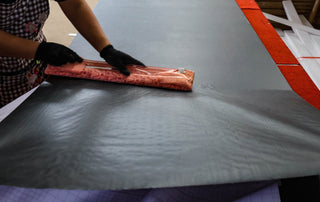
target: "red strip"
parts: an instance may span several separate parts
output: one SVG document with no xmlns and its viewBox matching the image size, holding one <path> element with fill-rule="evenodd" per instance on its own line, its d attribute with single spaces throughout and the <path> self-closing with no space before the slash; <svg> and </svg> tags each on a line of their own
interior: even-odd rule
<svg viewBox="0 0 320 202">
<path fill-rule="evenodd" d="M 291 52 L 270 23 L 265 17 L 260 10 L 254 8 L 252 0 L 236 0 L 245 15 L 252 26 L 267 49 L 274 61 L 277 63 L 280 70 L 293 90 L 299 95 L 316 108 L 320 110 L 320 92 L 305 71 L 293 54 Z M 301 57 L 297 59 L 320 59 L 320 57 Z M 281 64 L 289 64 L 287 65 L 279 65 Z"/>
<path fill-rule="evenodd" d="M 294 91 L 308 102 L 315 107 L 320 110 L 320 92 L 310 78 L 305 71 L 302 66 L 284 66 L 280 65 L 278 66 L 280 70 L 285 77 L 291 87 Z"/>
<path fill-rule="evenodd" d="M 273 59 L 277 64 L 299 64 L 299 63 L 295 57 L 291 52 L 283 41 L 273 27 L 260 10 L 250 10 L 245 9 L 243 12 L 261 40 L 265 46 L 269 53 Z"/>
<path fill-rule="evenodd" d="M 296 59 L 320 59 L 320 57 L 299 57 Z"/>
<path fill-rule="evenodd" d="M 240 8 L 243 9 L 255 9 L 260 10 L 260 8 L 256 2 L 254 1 L 256 0 L 237 0 L 237 2 Z"/>
</svg>

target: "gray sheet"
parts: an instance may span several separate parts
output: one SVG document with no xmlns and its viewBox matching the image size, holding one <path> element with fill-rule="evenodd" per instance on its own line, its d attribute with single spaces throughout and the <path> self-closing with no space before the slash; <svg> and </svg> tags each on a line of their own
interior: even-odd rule
<svg viewBox="0 0 320 202">
<path fill-rule="evenodd" d="M 127 189 L 232 183 L 274 179 L 320 174 L 320 127 L 318 123 L 320 112 L 292 92 L 237 6 L 233 0 L 223 1 L 200 1 L 193 0 L 183 1 L 147 1 L 111 0 L 99 2 L 95 11 L 103 26 L 116 47 L 133 55 L 142 60 L 147 64 L 157 66 L 186 67 L 196 72 L 194 91 L 189 93 L 84 80 L 53 77 L 45 83 L 22 105 L 0 124 L 0 184 L 30 187 L 42 187 L 88 189 Z M 83 56 L 95 59 L 94 53 L 80 36 L 70 46 Z"/>
<path fill-rule="evenodd" d="M 234 0 L 188 0 L 184 1 L 174 0 L 157 0 L 153 1 L 143 0 L 132 1 L 128 0 L 107 0 L 98 4 L 95 10 L 97 16 L 109 38 L 116 48 L 120 49 L 142 60 L 146 65 L 177 68 L 182 67 L 196 71 L 195 86 L 202 83 L 211 84 L 218 88 L 235 89 L 290 89 L 285 80 L 254 31 Z M 94 49 L 79 35 L 70 46 L 83 57 L 91 59 L 101 59 Z"/>
</svg>

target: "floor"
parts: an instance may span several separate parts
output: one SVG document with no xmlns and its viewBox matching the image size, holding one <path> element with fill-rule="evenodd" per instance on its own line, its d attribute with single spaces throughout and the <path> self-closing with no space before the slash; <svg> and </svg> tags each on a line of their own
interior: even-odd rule
<svg viewBox="0 0 320 202">
<path fill-rule="evenodd" d="M 65 16 L 61 10 L 57 2 L 50 0 L 50 15 L 43 29 L 44 32 L 48 41 L 62 44 L 66 46 L 69 46 L 73 39 L 75 34 L 78 32 Z M 99 0 L 86 0 L 90 7 L 94 8 L 98 1 Z M 74 36 L 69 36 L 69 34 L 73 35 Z"/>
</svg>

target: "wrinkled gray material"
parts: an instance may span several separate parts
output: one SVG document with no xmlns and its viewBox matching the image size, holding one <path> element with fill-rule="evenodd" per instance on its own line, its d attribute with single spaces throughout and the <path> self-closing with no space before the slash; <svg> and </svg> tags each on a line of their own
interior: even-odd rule
<svg viewBox="0 0 320 202">
<path fill-rule="evenodd" d="M 89 189 L 127 189 L 197 185 L 220 184 L 275 179 L 320 174 L 320 112 L 314 108 L 290 90 L 284 79 L 234 1 L 207 0 L 203 1 L 190 0 L 182 1 L 109 0 L 99 2 L 95 11 L 102 25 L 116 46 L 150 65 L 172 67 L 185 67 L 196 72 L 194 89 L 190 93 L 93 81 L 52 77 L 45 83 L 24 103 L 0 124 L 0 184 L 32 187 L 43 187 Z M 71 47 L 83 56 L 94 59 L 96 53 L 88 47 L 82 38 L 78 36 Z"/>
<path fill-rule="evenodd" d="M 195 71 L 195 85 L 202 83 L 209 83 L 218 88 L 235 89 L 290 89 L 282 75 L 251 26 L 234 0 L 188 0 L 184 1 L 176 0 L 156 0 L 152 1 L 144 0 L 131 1 L 127 0 L 108 0 L 103 2 L 99 2 L 95 10 L 98 18 L 113 45 L 117 48 L 143 61 L 146 65 L 177 68 L 182 67 Z M 79 35 L 70 46 L 81 56 L 90 59 L 101 59 L 94 49 Z"/>
</svg>

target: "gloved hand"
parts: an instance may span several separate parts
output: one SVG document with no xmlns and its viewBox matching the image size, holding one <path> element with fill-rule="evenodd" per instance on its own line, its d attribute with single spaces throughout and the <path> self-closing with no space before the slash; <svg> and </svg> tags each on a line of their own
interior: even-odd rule
<svg viewBox="0 0 320 202">
<path fill-rule="evenodd" d="M 36 52 L 35 57 L 36 60 L 40 60 L 45 62 L 48 64 L 55 66 L 59 66 L 63 65 L 67 63 L 82 62 L 83 60 L 78 54 L 63 45 L 55 43 L 43 42 L 39 45 L 39 46 Z"/>
<path fill-rule="evenodd" d="M 146 66 L 141 62 L 122 52 L 118 50 L 114 49 L 112 45 L 108 45 L 100 52 L 100 56 L 105 59 L 106 62 L 115 67 L 123 74 L 127 76 L 131 75 L 130 74 L 130 72 L 127 68 L 126 65 L 140 65 L 144 67 Z"/>
</svg>

